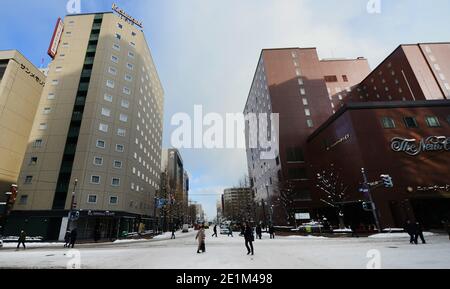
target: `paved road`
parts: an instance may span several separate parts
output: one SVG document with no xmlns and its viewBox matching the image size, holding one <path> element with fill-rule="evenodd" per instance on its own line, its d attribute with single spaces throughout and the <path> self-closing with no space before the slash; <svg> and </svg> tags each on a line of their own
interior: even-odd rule
<svg viewBox="0 0 450 289">
<path fill-rule="evenodd" d="M 309 268 L 350 268 L 363 269 L 368 266 L 386 268 L 450 268 L 450 243 L 447 236 L 434 236 L 428 238 L 429 244 L 425 245 L 410 245 L 407 238 L 374 239 L 365 238 L 357 239 L 345 238 L 339 239 L 288 237 L 281 237 L 271 241 L 266 234 L 263 240 L 255 241 L 255 256 L 247 256 L 243 238 L 222 236 L 218 238 L 211 238 L 212 232 L 207 231 L 207 254 L 196 254 L 197 246 L 195 239 L 195 232 L 179 235 L 176 240 L 155 240 L 142 242 L 89 245 L 79 246 L 77 252 L 61 248 L 36 248 L 24 251 L 4 250 L 0 251 L 0 268 L 65 268 L 69 266 L 78 265 L 82 268 L 127 268 L 210 269 L 275 269 L 284 268 L 288 269 Z"/>
</svg>

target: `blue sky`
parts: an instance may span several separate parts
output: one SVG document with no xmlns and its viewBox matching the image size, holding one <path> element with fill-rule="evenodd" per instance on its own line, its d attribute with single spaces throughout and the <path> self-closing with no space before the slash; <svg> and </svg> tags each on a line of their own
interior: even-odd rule
<svg viewBox="0 0 450 289">
<path fill-rule="evenodd" d="M 381 0 L 381 14 L 369 14 L 366 9 L 367 0 L 349 0 L 343 1 L 319 0 L 116 0 L 117 4 L 136 18 L 143 20 L 146 34 L 165 92 L 165 121 L 164 144 L 169 147 L 171 133 L 175 128 L 170 126 L 170 119 L 175 112 L 193 113 L 193 105 L 202 104 L 205 112 L 229 113 L 242 112 L 247 96 L 261 49 L 277 47 L 318 47 L 320 57 L 349 57 L 366 56 L 373 68 L 401 43 L 436 42 L 450 41 L 449 0 L 420 1 L 416 0 Z M 2 0 L 0 24 L 0 49 L 18 49 L 36 65 L 40 66 L 43 57 L 48 64 L 46 53 L 56 19 L 66 14 L 66 0 Z M 224 188 L 236 185 L 247 170 L 245 152 L 241 150 L 199 150 L 182 150 L 183 159 L 191 177 L 191 199 L 203 204 L 209 217 L 213 217 L 218 196 Z M 80 0 L 82 12 L 111 11 L 112 0 Z"/>
</svg>

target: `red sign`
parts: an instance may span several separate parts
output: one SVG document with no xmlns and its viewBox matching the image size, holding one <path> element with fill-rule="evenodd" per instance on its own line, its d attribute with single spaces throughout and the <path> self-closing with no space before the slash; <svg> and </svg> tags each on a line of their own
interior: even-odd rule
<svg viewBox="0 0 450 289">
<path fill-rule="evenodd" d="M 53 59 L 54 59 L 57 53 L 58 48 L 61 40 L 64 28 L 64 24 L 61 18 L 58 18 L 55 28 L 50 45 L 48 51 L 48 55 Z"/>
</svg>

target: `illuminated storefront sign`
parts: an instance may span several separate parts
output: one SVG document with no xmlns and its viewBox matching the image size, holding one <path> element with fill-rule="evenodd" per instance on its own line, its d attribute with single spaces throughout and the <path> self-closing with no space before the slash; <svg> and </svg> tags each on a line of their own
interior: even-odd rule
<svg viewBox="0 0 450 289">
<path fill-rule="evenodd" d="M 407 154 L 411 156 L 416 156 L 422 153 L 427 152 L 437 152 L 450 151 L 450 137 L 440 136 L 431 136 L 423 139 L 418 142 L 416 139 L 410 139 L 397 137 L 392 139 L 391 144 L 391 149 L 395 152 L 402 152 Z"/>
<path fill-rule="evenodd" d="M 113 4 L 112 9 L 119 14 L 122 18 L 123 19 L 132 24 L 134 24 L 141 28 L 143 28 L 143 22 L 141 21 L 139 21 L 125 12 L 124 10 L 119 8 L 116 4 Z"/>
</svg>

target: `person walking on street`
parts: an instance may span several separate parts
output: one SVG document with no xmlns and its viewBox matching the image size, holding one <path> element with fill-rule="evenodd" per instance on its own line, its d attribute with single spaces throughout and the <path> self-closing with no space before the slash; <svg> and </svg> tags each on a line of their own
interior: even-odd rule
<svg viewBox="0 0 450 289">
<path fill-rule="evenodd" d="M 262 230 L 261 225 L 258 225 L 256 228 L 256 234 L 259 239 L 262 240 Z"/>
<path fill-rule="evenodd" d="M 423 231 L 423 227 L 418 221 L 416 224 L 415 245 L 416 244 L 418 244 L 418 238 L 420 237 L 422 244 L 426 244 L 426 241 L 424 237 Z"/>
<path fill-rule="evenodd" d="M 176 239 L 176 234 L 175 236 L 176 229 L 174 225 L 172 227 L 172 232 L 171 239 Z"/>
<path fill-rule="evenodd" d="M 217 238 L 218 237 L 217 226 L 216 224 L 213 229 L 214 235 L 213 233 L 212 237 L 216 237 Z"/>
<path fill-rule="evenodd" d="M 17 250 L 19 250 L 21 244 L 22 244 L 24 249 L 26 249 L 26 244 L 25 246 L 26 238 L 27 237 L 25 231 L 22 230 L 19 237 L 18 241 Z"/>
<path fill-rule="evenodd" d="M 406 231 L 409 235 L 410 237 L 410 244 L 417 244 L 416 241 L 417 227 L 415 223 L 413 223 L 409 220 L 408 219 L 406 226 Z"/>
<path fill-rule="evenodd" d="M 275 239 L 275 230 L 272 224 L 271 226 L 270 224 L 269 229 L 270 239 Z"/>
<path fill-rule="evenodd" d="M 65 243 L 64 248 L 69 248 L 71 239 L 71 232 L 68 230 L 65 235 L 64 239 Z"/>
<path fill-rule="evenodd" d="M 196 236 L 196 240 L 198 241 L 198 249 L 197 254 L 200 254 L 201 252 L 205 253 L 206 252 L 205 239 L 206 238 L 205 233 L 204 226 L 201 226 Z"/>
<path fill-rule="evenodd" d="M 78 228 L 74 228 L 71 232 L 70 237 L 70 243 L 69 248 L 74 248 L 75 244 L 77 240 L 77 234 L 78 236 L 77 229 Z"/>
<path fill-rule="evenodd" d="M 244 231 L 245 245 L 248 251 L 247 255 L 254 255 L 254 249 L 253 245 L 254 239 L 253 230 L 251 226 L 247 223 L 245 223 Z"/>
<path fill-rule="evenodd" d="M 231 225 L 228 227 L 228 237 L 231 237 L 229 236 L 234 237 L 233 235 L 233 231 Z"/>
</svg>

